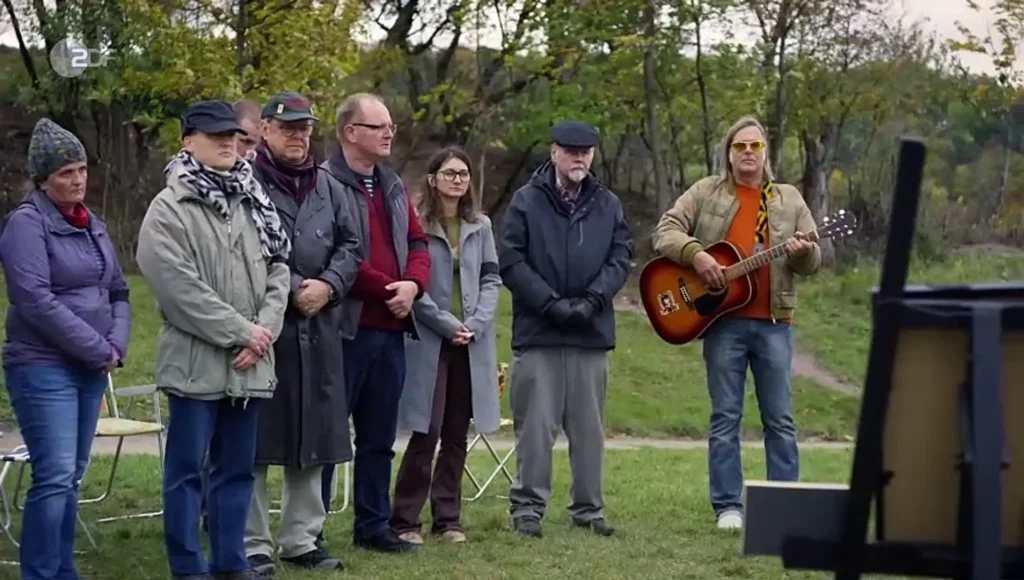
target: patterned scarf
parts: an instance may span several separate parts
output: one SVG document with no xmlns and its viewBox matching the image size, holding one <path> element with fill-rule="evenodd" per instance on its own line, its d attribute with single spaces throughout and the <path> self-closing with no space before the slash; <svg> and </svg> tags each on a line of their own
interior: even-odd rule
<svg viewBox="0 0 1024 580">
<path fill-rule="evenodd" d="M 308 195 L 316 187 L 317 170 L 314 157 L 311 153 L 297 166 L 291 166 L 276 159 L 270 150 L 265 140 L 261 140 L 255 150 L 255 164 L 260 170 L 262 176 L 293 197 L 300 206 Z"/>
<path fill-rule="evenodd" d="M 775 193 L 775 185 L 773 181 L 768 181 L 761 190 L 760 203 L 756 221 L 755 234 L 755 244 L 760 244 L 764 247 L 768 232 L 768 215 L 767 202 Z"/>
<path fill-rule="evenodd" d="M 229 219 L 228 195 L 242 195 L 244 200 L 248 200 L 252 216 L 260 238 L 263 256 L 268 259 L 278 257 L 286 260 L 291 249 L 290 241 L 283 229 L 275 207 L 253 176 L 252 166 L 246 161 L 239 158 L 229 171 L 216 170 L 199 162 L 189 151 L 182 150 L 165 166 L 164 175 L 169 176 L 174 169 L 180 168 L 180 179 L 189 186 L 196 195 L 224 219 Z"/>
</svg>

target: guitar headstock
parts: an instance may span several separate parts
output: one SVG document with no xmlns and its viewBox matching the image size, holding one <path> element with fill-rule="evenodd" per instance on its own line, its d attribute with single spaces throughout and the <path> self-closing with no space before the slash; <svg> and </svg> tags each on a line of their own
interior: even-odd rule
<svg viewBox="0 0 1024 580">
<path fill-rule="evenodd" d="M 819 227 L 805 235 L 809 241 L 816 241 L 826 238 L 840 239 L 851 236 L 856 232 L 858 226 L 856 218 L 853 213 L 843 209 L 824 217 Z"/>
</svg>

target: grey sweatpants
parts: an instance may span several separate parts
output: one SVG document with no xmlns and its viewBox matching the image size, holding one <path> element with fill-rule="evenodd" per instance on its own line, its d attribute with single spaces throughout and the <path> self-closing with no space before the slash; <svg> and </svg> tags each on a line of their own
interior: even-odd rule
<svg viewBox="0 0 1024 580">
<path fill-rule="evenodd" d="M 287 558 L 296 557 L 316 549 L 315 543 L 317 535 L 322 529 L 326 516 L 322 496 L 322 467 L 317 466 L 304 469 L 285 467 L 278 541 L 281 556 Z M 247 557 L 259 554 L 273 557 L 273 540 L 270 528 L 270 503 L 267 491 L 267 465 L 256 466 L 253 472 L 255 483 L 245 533 L 245 548 Z"/>
<path fill-rule="evenodd" d="M 514 353 L 511 368 L 510 398 L 517 449 L 517 478 L 510 490 L 510 513 L 513 518 L 525 516 L 544 517 L 551 492 L 553 446 L 560 428 L 565 432 L 568 441 L 572 482 L 569 510 L 572 519 L 581 523 L 603 517 L 602 467 L 604 450 L 603 416 L 608 380 L 608 351 L 570 347 L 532 347 Z"/>
</svg>

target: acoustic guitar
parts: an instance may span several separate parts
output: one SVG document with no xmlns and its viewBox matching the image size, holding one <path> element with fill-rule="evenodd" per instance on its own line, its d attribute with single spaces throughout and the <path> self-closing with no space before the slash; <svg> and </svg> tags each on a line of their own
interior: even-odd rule
<svg viewBox="0 0 1024 580">
<path fill-rule="evenodd" d="M 676 345 L 686 344 L 701 337 L 718 318 L 747 305 L 754 299 L 758 291 L 755 271 L 786 255 L 785 244 L 779 244 L 747 258 L 738 247 L 727 241 L 720 241 L 703 249 L 724 267 L 725 286 L 717 291 L 707 288 L 697 271 L 691 266 L 683 266 L 665 257 L 653 258 L 643 268 L 639 279 L 640 297 L 653 329 L 666 342 Z M 817 241 L 827 238 L 838 239 L 852 235 L 856 229 L 856 218 L 844 209 L 823 219 L 821 226 L 803 235 L 808 241 Z"/>
</svg>

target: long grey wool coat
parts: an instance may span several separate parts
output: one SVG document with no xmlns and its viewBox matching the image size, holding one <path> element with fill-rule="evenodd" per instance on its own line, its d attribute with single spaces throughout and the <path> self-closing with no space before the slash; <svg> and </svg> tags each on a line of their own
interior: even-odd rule
<svg viewBox="0 0 1024 580">
<path fill-rule="evenodd" d="M 481 215 L 473 222 L 461 221 L 459 258 L 464 320 L 460 321 L 450 311 L 453 273 L 452 250 L 441 224 L 423 225 L 430 240 L 431 274 L 427 292 L 415 303 L 413 312 L 420 334 L 419 339 L 406 338 L 406 375 L 399 411 L 399 431 L 425 433 L 429 430 L 433 398 L 442 341 L 449 342 L 462 322 L 476 335 L 468 347 L 471 370 L 473 416 L 476 430 L 485 433 L 494 433 L 500 427 L 496 344 L 494 322 L 501 285 L 492 225 L 488 217 Z"/>
<path fill-rule="evenodd" d="M 326 169 L 318 167 L 316 187 L 299 206 L 294 198 L 257 174 L 278 211 L 282 224 L 291 236 L 292 247 L 288 261 L 291 272 L 290 292 L 282 331 L 274 346 L 278 384 L 274 397 L 260 408 L 256 460 L 257 465 L 280 465 L 300 468 L 348 462 L 353 456 L 350 438 L 342 353 L 342 301 L 354 284 L 360 264 L 357 249 L 359 241 L 351 205 L 341 183 L 333 178 Z M 295 307 L 292 301 L 300 283 L 307 278 L 319 278 L 333 287 L 335 295 L 315 316 L 306 319 Z"/>
</svg>

